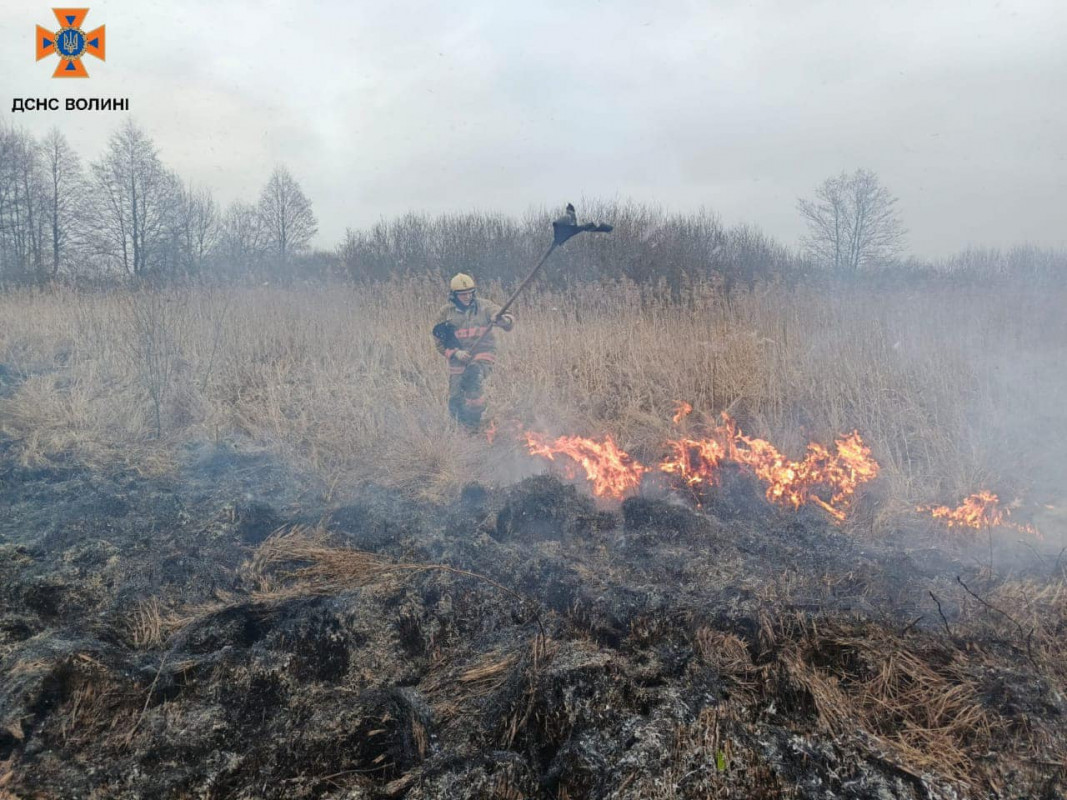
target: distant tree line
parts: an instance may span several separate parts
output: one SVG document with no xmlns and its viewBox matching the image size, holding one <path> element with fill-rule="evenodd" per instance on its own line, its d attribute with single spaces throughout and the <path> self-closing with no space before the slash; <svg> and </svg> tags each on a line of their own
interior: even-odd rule
<svg viewBox="0 0 1067 800">
<path fill-rule="evenodd" d="M 185 278 L 208 275 L 233 278 L 252 274 L 272 276 L 287 273 L 296 258 L 306 251 L 318 227 L 310 202 L 284 165 L 274 169 L 255 204 L 236 202 L 222 211 L 207 188 L 188 185 L 164 165 L 150 137 L 132 121 L 127 121 L 112 135 L 101 158 L 85 166 L 59 130 L 53 129 L 39 142 L 22 130 L 0 124 L 0 285 L 42 283 L 62 277 L 88 278 Z"/>
<path fill-rule="evenodd" d="M 335 279 L 374 282 L 405 274 L 437 274 L 443 278 L 458 271 L 472 272 L 478 279 L 513 283 L 523 276 L 546 248 L 557 208 L 532 211 L 521 217 L 490 213 L 408 214 L 361 229 L 349 229 L 335 250 L 311 249 L 318 226 L 311 202 L 285 166 L 275 167 L 255 202 L 237 201 L 222 210 L 207 188 L 187 184 L 165 165 L 149 136 L 130 119 L 115 130 L 100 158 L 85 165 L 57 128 L 39 140 L 0 121 L 0 287 L 68 280 L 82 281 L 151 280 L 279 281 Z M 585 202 L 578 211 L 583 220 L 608 220 L 616 226 L 612 235 L 579 237 L 560 250 L 546 268 L 545 279 L 560 287 L 575 281 L 627 280 L 679 292 L 692 283 L 717 283 L 726 290 L 773 280 L 789 281 L 855 278 L 897 281 L 950 274 L 990 278 L 1009 275 L 1063 279 L 1067 271 L 1067 252 L 1026 247 L 1006 251 L 972 250 L 932 263 L 904 257 L 905 231 L 896 210 L 897 200 L 871 171 L 861 170 L 829 178 L 796 205 L 808 229 L 799 249 L 786 247 L 751 224 L 725 226 L 713 212 L 669 213 L 658 207 L 630 201 Z"/>
<path fill-rule="evenodd" d="M 581 209 L 584 220 L 609 220 L 614 226 L 613 234 L 577 237 L 556 253 L 545 268 L 545 279 L 559 286 L 574 282 L 627 279 L 639 284 L 662 284 L 675 291 L 693 282 L 709 280 L 729 285 L 767 280 L 797 268 L 792 252 L 752 226 L 725 227 L 712 213 L 669 214 L 656 207 L 631 202 L 598 203 Z M 338 251 L 336 268 L 345 276 L 357 281 L 385 279 L 399 272 L 424 273 L 428 267 L 442 277 L 467 270 L 479 278 L 510 283 L 523 278 L 551 242 L 551 221 L 562 209 L 533 211 L 520 218 L 484 213 L 448 214 L 435 217 L 411 214 L 389 221 L 382 221 L 365 230 L 348 230 Z"/>
</svg>

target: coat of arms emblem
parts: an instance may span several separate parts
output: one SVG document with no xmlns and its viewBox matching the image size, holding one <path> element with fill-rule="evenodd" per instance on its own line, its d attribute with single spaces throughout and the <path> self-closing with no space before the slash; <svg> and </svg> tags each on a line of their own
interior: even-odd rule
<svg viewBox="0 0 1067 800">
<path fill-rule="evenodd" d="M 53 11 L 60 26 L 60 30 L 53 32 L 39 25 L 36 29 L 36 57 L 38 61 L 49 55 L 56 54 L 60 60 L 53 74 L 54 78 L 76 77 L 87 78 L 89 75 L 81 59 L 87 53 L 105 61 L 105 26 L 101 26 L 86 33 L 82 29 L 83 22 L 88 13 L 89 8 L 54 8 Z"/>
</svg>

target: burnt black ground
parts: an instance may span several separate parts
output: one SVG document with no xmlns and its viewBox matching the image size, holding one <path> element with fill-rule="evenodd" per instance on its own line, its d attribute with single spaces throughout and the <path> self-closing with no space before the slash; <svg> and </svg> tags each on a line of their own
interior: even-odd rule
<svg viewBox="0 0 1067 800">
<path fill-rule="evenodd" d="M 375 486 L 328 505 L 323 486 L 258 452 L 229 445 L 189 448 L 176 475 L 147 479 L 132 471 L 21 467 L 0 442 L 0 795 L 44 797 L 374 798 L 487 797 L 1059 797 L 1066 787 L 1055 754 L 1063 742 L 1065 701 L 1056 687 L 1028 665 L 1016 642 L 982 642 L 1004 665 L 975 677 L 989 709 L 1033 738 L 1033 770 L 1005 766 L 996 787 L 977 780 L 971 785 L 903 763 L 856 733 L 828 736 L 810 695 L 771 669 L 783 646 L 767 638 L 777 619 L 905 635 L 933 659 L 961 659 L 965 643 L 948 638 L 962 599 L 956 576 L 971 586 L 986 586 L 978 551 L 928 544 L 903 531 L 877 542 L 837 528 L 816 510 L 793 513 L 769 507 L 743 475 L 733 475 L 699 514 L 678 501 L 636 497 L 609 511 L 548 475 L 503 488 L 468 486 L 453 502 L 433 506 Z M 246 569 L 256 547 L 277 529 L 296 524 L 326 528 L 337 543 L 406 562 L 443 564 L 475 572 L 490 580 L 437 571 L 329 593 L 255 594 Z M 735 641 L 758 686 L 746 686 L 708 651 L 708 641 Z M 178 621 L 155 639 L 140 624 L 152 607 Z M 1026 569 L 1024 554 L 1003 568 Z"/>
</svg>

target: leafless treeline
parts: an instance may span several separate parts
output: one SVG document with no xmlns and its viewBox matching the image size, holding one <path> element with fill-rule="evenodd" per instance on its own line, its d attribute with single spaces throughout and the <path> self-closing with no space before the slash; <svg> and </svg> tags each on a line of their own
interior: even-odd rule
<svg viewBox="0 0 1067 800">
<path fill-rule="evenodd" d="M 839 242 L 799 249 L 788 248 L 752 224 L 724 225 L 715 214 L 703 211 L 690 214 L 667 213 L 660 207 L 625 200 L 605 203 L 584 204 L 584 218 L 610 220 L 616 227 L 610 236 L 578 237 L 559 250 L 546 265 L 542 280 L 558 287 L 572 282 L 628 280 L 642 286 L 668 289 L 674 297 L 697 284 L 719 285 L 725 290 L 781 280 L 789 284 L 847 280 L 873 284 L 894 284 L 1005 280 L 1062 283 L 1067 276 L 1067 251 L 1024 245 L 1007 249 L 969 248 L 950 258 L 931 261 L 900 257 L 899 248 L 884 249 L 850 244 L 851 234 L 842 233 Z M 490 213 L 449 214 L 433 217 L 416 213 L 381 221 L 366 230 L 349 230 L 337 253 L 324 256 L 316 267 L 358 282 L 385 280 L 398 275 L 434 273 L 443 278 L 460 271 L 511 284 L 522 278 L 548 245 L 551 218 L 558 209 L 532 212 L 520 218 Z M 824 255 L 837 247 L 852 256 L 837 263 Z"/>
<path fill-rule="evenodd" d="M 615 230 L 610 236 L 579 237 L 557 252 L 546 266 L 545 280 L 556 285 L 572 282 L 626 279 L 641 285 L 663 286 L 675 292 L 691 283 L 709 281 L 728 286 L 753 283 L 796 272 L 801 265 L 797 255 L 752 225 L 725 226 L 714 213 L 671 214 L 658 207 L 634 202 L 583 203 L 582 220 L 611 220 Z M 413 214 L 378 223 L 366 230 L 349 230 L 337 252 L 334 270 L 353 280 L 383 280 L 395 275 L 435 272 L 443 277 L 463 270 L 483 279 L 513 282 L 521 278 L 544 251 L 550 241 L 551 221 L 561 209 L 544 209 L 518 218 L 500 214 L 482 213 L 448 214 L 435 217 Z"/>
<path fill-rule="evenodd" d="M 237 201 L 222 210 L 207 188 L 187 184 L 165 166 L 149 136 L 131 120 L 116 129 L 100 157 L 86 166 L 56 128 L 39 140 L 0 122 L 0 287 L 65 279 L 153 278 L 275 281 L 334 278 L 373 282 L 407 274 L 471 272 L 481 280 L 516 281 L 544 250 L 550 221 L 561 209 L 543 209 L 518 217 L 495 213 L 409 214 L 362 229 L 350 229 L 335 250 L 310 249 L 318 225 L 311 204 L 289 171 L 277 166 L 255 203 Z M 612 236 L 582 237 L 554 256 L 545 277 L 557 285 L 576 281 L 628 279 L 642 285 L 667 286 L 675 296 L 688 285 L 710 281 L 728 288 L 766 281 L 851 276 L 898 282 L 921 276 L 1038 278 L 1061 281 L 1067 272 L 1067 252 L 1023 246 L 1006 251 L 972 249 L 932 264 L 904 256 L 904 230 L 896 210 L 897 201 L 873 172 L 861 169 L 826 179 L 809 199 L 798 199 L 797 208 L 809 229 L 798 250 L 783 245 L 752 225 L 725 226 L 713 212 L 667 213 L 662 208 L 631 201 L 580 201 L 582 218 L 608 220 L 616 226 Z"/>
<path fill-rule="evenodd" d="M 273 171 L 256 204 L 236 202 L 222 211 L 208 189 L 187 184 L 164 165 L 150 137 L 130 120 L 113 133 L 103 154 L 86 167 L 58 128 L 37 140 L 24 131 L 0 124 L 0 286 L 46 282 L 61 276 L 98 277 L 198 276 L 208 271 L 221 275 L 278 269 L 307 248 L 317 226 L 311 204 L 286 168 L 279 166 Z"/>
</svg>

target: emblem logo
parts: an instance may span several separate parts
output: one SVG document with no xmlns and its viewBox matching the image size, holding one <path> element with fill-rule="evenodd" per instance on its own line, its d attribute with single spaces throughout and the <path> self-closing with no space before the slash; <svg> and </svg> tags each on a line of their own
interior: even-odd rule
<svg viewBox="0 0 1067 800">
<path fill-rule="evenodd" d="M 53 11 L 60 26 L 59 31 L 53 32 L 39 25 L 36 29 L 36 59 L 39 61 L 49 55 L 56 54 L 60 59 L 52 77 L 57 78 L 85 78 L 90 77 L 81 59 L 87 53 L 105 61 L 105 26 L 101 26 L 87 33 L 83 32 L 81 26 L 88 13 L 89 8 L 54 8 Z"/>
</svg>

